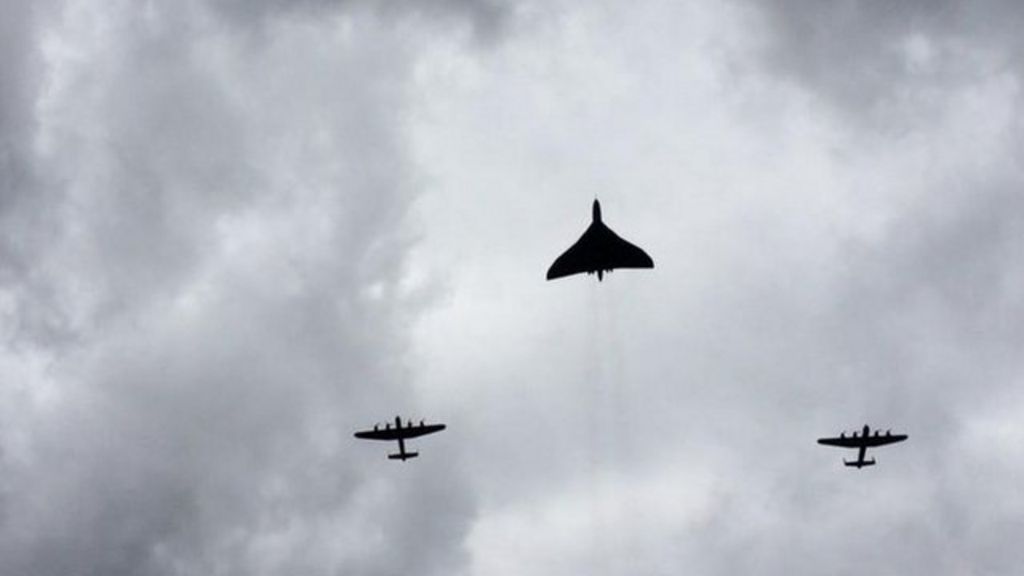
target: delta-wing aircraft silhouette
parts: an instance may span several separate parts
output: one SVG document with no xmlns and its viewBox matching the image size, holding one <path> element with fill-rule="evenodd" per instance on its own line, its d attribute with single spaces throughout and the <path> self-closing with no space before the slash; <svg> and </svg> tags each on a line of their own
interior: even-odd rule
<svg viewBox="0 0 1024 576">
<path fill-rule="evenodd" d="M 388 459 L 396 459 L 404 461 L 418 456 L 418 452 L 405 452 L 405 440 L 441 431 L 447 427 L 443 424 L 425 425 L 422 420 L 419 425 L 415 425 L 411 422 L 407 422 L 404 428 L 400 417 L 396 415 L 394 429 L 388 422 L 383 429 L 376 424 L 372 430 L 356 432 L 354 436 L 361 439 L 399 441 L 399 452 L 395 454 L 389 454 Z"/>
<path fill-rule="evenodd" d="M 604 274 L 618 268 L 654 268 L 654 263 L 650 256 L 641 249 L 620 237 L 602 222 L 600 203 L 595 198 L 592 209 L 593 219 L 591 224 L 579 239 L 572 246 L 556 259 L 547 272 L 547 281 L 579 273 L 596 274 L 600 282 Z"/>
<path fill-rule="evenodd" d="M 879 430 L 875 430 L 873 435 L 870 434 L 869 426 L 865 424 L 859 437 L 856 430 L 849 438 L 842 432 L 839 437 L 817 439 L 818 443 L 824 445 L 855 449 L 859 449 L 858 460 L 851 462 L 844 459 L 844 465 L 855 467 L 859 469 L 865 466 L 870 466 L 876 463 L 874 458 L 869 460 L 865 459 L 867 448 L 884 446 L 906 440 L 909 436 L 900 434 L 892 434 L 888 430 L 883 436 Z"/>
</svg>

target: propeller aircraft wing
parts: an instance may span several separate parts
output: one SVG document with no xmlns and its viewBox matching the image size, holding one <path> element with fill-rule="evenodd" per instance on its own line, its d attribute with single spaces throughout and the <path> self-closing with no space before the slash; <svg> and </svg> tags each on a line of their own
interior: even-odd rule
<svg viewBox="0 0 1024 576">
<path fill-rule="evenodd" d="M 823 438 L 818 440 L 819 444 L 832 446 L 849 448 L 872 447 L 878 447 L 899 442 L 907 439 L 908 435 L 892 435 L 888 436 L 874 436 L 866 438 L 859 436 L 854 437 L 830 438 Z"/>
</svg>

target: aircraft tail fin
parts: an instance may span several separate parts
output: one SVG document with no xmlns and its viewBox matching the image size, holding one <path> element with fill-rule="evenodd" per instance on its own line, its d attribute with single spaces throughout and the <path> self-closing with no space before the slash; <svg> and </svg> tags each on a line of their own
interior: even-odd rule
<svg viewBox="0 0 1024 576">
<path fill-rule="evenodd" d="M 848 461 L 844 459 L 844 466 L 855 467 L 859 469 L 866 466 L 871 466 L 876 464 L 875 459 L 873 458 L 869 460 L 864 460 Z"/>
<path fill-rule="evenodd" d="M 390 454 L 388 456 L 389 459 L 406 461 L 408 459 L 417 457 L 419 452 L 400 452 L 402 453 Z"/>
</svg>

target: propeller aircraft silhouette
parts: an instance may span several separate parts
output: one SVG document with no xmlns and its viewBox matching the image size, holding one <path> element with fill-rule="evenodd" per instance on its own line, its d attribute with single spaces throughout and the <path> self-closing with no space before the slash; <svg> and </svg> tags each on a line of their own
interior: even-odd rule
<svg viewBox="0 0 1024 576">
<path fill-rule="evenodd" d="M 425 425 L 421 419 L 420 425 L 415 425 L 411 422 L 407 422 L 404 428 L 400 417 L 396 415 L 394 429 L 388 422 L 382 430 L 377 424 L 372 430 L 360 431 L 354 434 L 355 438 L 375 440 L 397 440 L 399 444 L 399 452 L 395 454 L 389 454 L 387 458 L 405 461 L 418 456 L 418 452 L 406 452 L 405 447 L 405 440 L 441 431 L 447 427 L 443 424 Z"/>
<path fill-rule="evenodd" d="M 817 439 L 818 444 L 855 449 L 859 449 L 858 459 L 851 462 L 844 459 L 844 465 L 859 468 L 876 464 L 875 459 L 865 460 L 867 448 L 884 446 L 906 440 L 909 436 L 900 434 L 893 435 L 889 430 L 883 436 L 878 429 L 871 436 L 869 426 L 865 424 L 859 437 L 855 430 L 850 438 L 841 433 L 839 437 Z"/>
<path fill-rule="evenodd" d="M 640 248 L 621 238 L 603 223 L 599 203 L 595 198 L 592 209 L 592 222 L 580 238 L 572 246 L 556 259 L 547 272 L 547 281 L 584 272 L 591 274 L 596 273 L 599 281 L 603 280 L 604 273 L 619 268 L 654 268 L 654 263 L 650 256 Z"/>
</svg>

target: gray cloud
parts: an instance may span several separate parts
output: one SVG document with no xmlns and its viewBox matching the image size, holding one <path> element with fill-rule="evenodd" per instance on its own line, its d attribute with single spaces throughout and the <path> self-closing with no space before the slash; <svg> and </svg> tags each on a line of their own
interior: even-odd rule
<svg viewBox="0 0 1024 576">
<path fill-rule="evenodd" d="M 15 2 L 14 38 L 5 35 L 3 100 L 5 217 L 13 223 L 3 262 L 5 313 L 3 467 L 0 572 L 30 574 L 392 574 L 413 569 L 430 575 L 457 570 L 463 560 L 459 543 L 473 513 L 473 497 L 460 488 L 461 479 L 430 466 L 398 470 L 383 458 L 385 447 L 356 446 L 351 431 L 395 413 L 419 417 L 406 355 L 405 327 L 417 313 L 416 295 L 402 288 L 407 252 L 416 235 L 406 211 L 414 196 L 401 122 L 415 43 L 381 20 L 367 19 L 349 34 L 337 34 L 336 21 L 266 22 L 259 38 L 210 25 L 206 5 L 124 5 L 69 2 L 44 17 Z M 435 466 L 454 464 L 442 447 L 435 451 Z"/>
<path fill-rule="evenodd" d="M 828 359 L 818 374 L 820 392 L 809 386 L 804 391 L 819 401 L 805 407 L 825 414 L 839 408 L 848 414 L 883 415 L 920 431 L 915 440 L 914 495 L 901 492 L 902 502 L 889 502 L 891 516 L 872 504 L 862 504 L 876 515 L 873 529 L 901 536 L 891 543 L 867 536 L 869 521 L 861 530 L 816 528 L 815 542 L 800 559 L 832 572 L 841 557 L 860 557 L 878 573 L 1011 573 L 1021 557 L 1005 541 L 1019 536 L 1021 525 L 1012 519 L 1016 512 L 991 513 L 988 498 L 1006 501 L 1006 480 L 1020 473 L 1019 453 L 979 422 L 1000 420 L 992 405 L 1020 406 L 1015 387 L 1023 366 L 1012 351 L 1020 343 L 1021 269 L 1016 247 L 1022 243 L 1019 160 L 1015 138 L 1020 43 L 1013 30 L 1022 15 L 1016 6 L 995 2 L 968 6 L 928 3 L 786 3 L 765 7 L 768 69 L 841 110 L 840 124 L 846 138 L 841 153 L 868 160 L 852 161 L 855 170 L 887 172 L 881 178 L 858 179 L 857 194 L 865 198 L 863 216 L 870 220 L 884 204 L 893 210 L 878 234 L 843 239 L 835 256 L 842 270 L 835 282 L 819 337 L 803 352 Z M 902 178 L 893 178 L 886 164 L 901 157 L 905 163 Z M 788 513 L 821 517 L 801 503 Z M 861 569 L 852 561 L 837 573 L 856 573 Z M 983 442 L 991 445 L 983 458 L 976 451 Z M 851 522 L 837 510 L 833 522 Z"/>
<path fill-rule="evenodd" d="M 0 83 L 4 88 L 0 92 L 0 263 L 0 284 L 16 275 L 24 281 L 36 247 L 44 243 L 53 225 L 52 217 L 44 208 L 54 196 L 46 188 L 37 185 L 40 175 L 36 170 L 32 140 L 36 127 L 34 108 L 43 88 L 44 79 L 41 73 L 41 22 L 50 11 L 49 2 L 31 3 L 10 0 L 1 4 L 5 16 L 0 26 Z M 32 290 L 11 294 L 19 303 L 48 297 L 42 287 Z M 5 317 L 5 333 L 18 330 L 16 317 Z"/>
<path fill-rule="evenodd" d="M 604 4 L 537 33 L 530 46 L 469 70 L 466 85 L 452 88 L 426 153 L 449 201 L 434 208 L 433 219 L 451 210 L 480 217 L 461 224 L 480 246 L 462 247 L 460 234 L 435 234 L 434 251 L 463 249 L 452 295 L 423 338 L 437 387 L 469 399 L 466 420 L 480 432 L 467 440 L 483 505 L 470 539 L 478 573 L 501 573 L 902 574 L 1013 573 L 1021 507 L 1012 485 L 1023 463 L 1014 415 L 1021 407 L 1019 344 L 1020 221 L 1014 39 L 955 21 L 913 35 L 851 4 L 844 26 L 827 20 L 836 3 L 799 13 L 783 3 L 755 28 L 749 12 L 721 13 L 708 6 Z M 650 272 L 617 272 L 600 284 L 584 278 L 543 284 L 543 267 L 581 231 L 592 196 L 600 196 L 609 225 L 650 251 L 658 267 Z M 865 424 L 909 432 L 910 443 L 878 452 L 879 467 L 859 474 L 842 469 L 840 453 L 815 446 L 814 438 Z M 500 137 L 481 138 L 473 131 L 491 121 L 502 125 Z M 805 17 L 816 36 L 786 28 Z"/>
<path fill-rule="evenodd" d="M 904 4 L 887 10 L 861 4 L 719 11 L 718 4 L 526 5 L 530 17 L 494 51 L 464 50 L 467 30 L 490 39 L 509 13 L 485 3 L 391 4 L 389 9 L 363 2 L 103 4 L 83 0 L 38 13 L 13 4 L 17 34 L 4 37 L 2 116 L 14 135 L 6 140 L 3 277 L 0 299 L 7 345 L 0 357 L 0 572 L 39 574 L 625 574 L 1011 573 L 1019 565 L 1021 442 L 1018 413 L 1021 205 L 1017 202 L 1015 44 L 1005 20 Z M 614 228 L 651 251 L 659 268 L 592 282 L 543 283 L 543 268 L 581 229 L 595 193 Z M 400 467 L 382 457 L 388 447 L 351 441 L 351 431 L 397 413 L 449 422 L 446 434 L 422 440 L 424 458 Z M 911 433 L 911 443 L 878 453 L 879 467 L 851 475 L 812 439 L 866 422 Z"/>
<path fill-rule="evenodd" d="M 429 21 L 445 21 L 449 24 L 468 24 L 475 38 L 479 40 L 489 41 L 500 33 L 503 23 L 512 7 L 510 3 L 499 0 L 434 0 L 423 2 L 404 0 L 383 3 L 364 0 L 301 0 L 293 2 L 277 0 L 214 0 L 209 4 L 230 23 L 261 26 L 285 18 L 301 19 L 322 17 L 344 12 L 378 16 L 389 22 L 421 17 Z"/>
<path fill-rule="evenodd" d="M 896 3 L 783 3 L 755 8 L 765 17 L 766 55 L 771 73 L 798 80 L 801 86 L 842 109 L 848 149 L 883 147 L 892 158 L 906 157 L 907 173 L 902 181 L 870 178 L 861 183 L 861 194 L 872 199 L 884 193 L 904 197 L 905 209 L 885 224 L 879 237 L 866 241 L 862 237 L 844 244 L 838 254 L 844 266 L 836 320 L 839 347 L 852 352 L 851 365 L 876 367 L 856 380 L 899 380 L 900 387 L 885 386 L 896 403 L 924 397 L 927 410 L 956 412 L 963 402 L 970 403 L 979 386 L 1001 395 L 1019 368 L 1009 351 L 1019 339 L 1014 320 L 1018 316 L 1019 296 L 1014 287 L 1021 274 L 1012 248 L 1021 242 L 1017 140 L 1017 88 L 1021 43 L 1013 31 L 1024 14 L 1012 3 L 988 2 L 973 4 L 900 2 Z M 890 171 L 881 155 L 867 154 L 874 164 L 862 168 Z M 852 326 L 840 318 L 861 318 Z"/>
<path fill-rule="evenodd" d="M 922 2 L 908 0 L 899 2 L 791 2 L 749 3 L 748 7 L 759 16 L 749 23 L 758 29 L 757 36 L 763 39 L 765 60 L 776 72 L 796 79 L 846 109 L 879 114 L 883 123 L 904 123 L 914 118 L 913 108 L 922 106 L 931 111 L 924 96 L 940 96 L 952 83 L 976 81 L 988 75 L 1005 71 L 1017 74 L 1022 48 L 1017 32 L 1024 15 L 1017 3 L 996 0 L 966 4 L 951 2 Z M 909 94 L 920 97 L 900 107 Z M 934 121 L 934 115 L 926 114 L 925 121 Z"/>
</svg>

